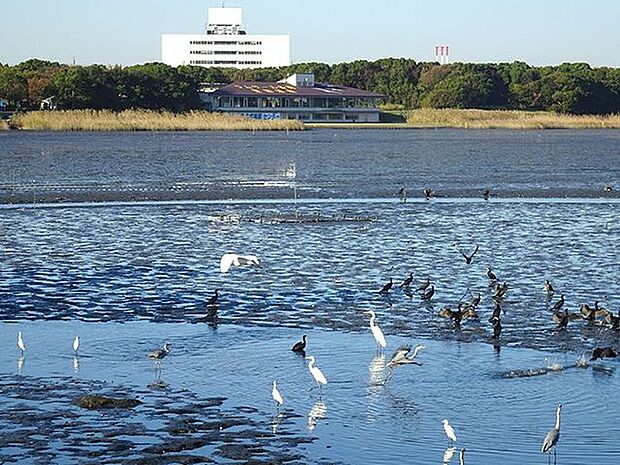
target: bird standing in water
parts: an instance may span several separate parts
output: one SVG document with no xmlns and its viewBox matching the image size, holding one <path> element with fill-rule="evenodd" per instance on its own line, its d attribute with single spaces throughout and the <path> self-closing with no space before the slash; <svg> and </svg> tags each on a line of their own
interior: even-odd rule
<svg viewBox="0 0 620 465">
<path fill-rule="evenodd" d="M 487 277 L 491 283 L 498 281 L 498 279 L 497 277 L 490 267 L 487 267 L 487 271 L 486 273 Z"/>
<path fill-rule="evenodd" d="M 300 354 L 305 354 L 305 350 L 307 343 L 307 337 L 308 336 L 304 335 L 302 337 L 302 341 L 299 341 L 294 344 L 291 349 L 294 352 Z"/>
<path fill-rule="evenodd" d="M 379 326 L 375 324 L 376 314 L 372 309 L 364 313 L 370 315 L 370 328 L 379 350 L 386 347 L 387 343 L 382 331 Z"/>
<path fill-rule="evenodd" d="M 457 442 L 457 437 L 455 432 L 453 428 L 449 423 L 450 422 L 446 419 L 442 420 L 444 430 L 446 435 L 449 440 L 455 443 Z"/>
<path fill-rule="evenodd" d="M 79 336 L 75 336 L 73 343 L 73 350 L 76 355 L 78 352 L 79 347 L 80 343 Z"/>
<path fill-rule="evenodd" d="M 389 282 L 385 284 L 379 292 L 380 294 L 387 295 L 388 293 L 391 289 L 393 285 L 393 281 L 391 277 L 390 278 Z"/>
<path fill-rule="evenodd" d="M 148 357 L 159 361 L 166 357 L 170 352 L 170 349 L 168 343 L 164 343 L 163 347 L 152 352 L 148 353 Z"/>
<path fill-rule="evenodd" d="M 17 345 L 21 352 L 22 357 L 23 356 L 25 352 L 26 348 L 22 335 L 22 333 L 20 330 L 18 333 Z"/>
<path fill-rule="evenodd" d="M 320 388 L 323 385 L 327 384 L 327 380 L 325 376 L 319 368 L 315 366 L 315 356 L 307 356 L 305 360 L 309 360 L 308 368 L 315 381 Z"/>
<path fill-rule="evenodd" d="M 547 434 L 543 442 L 541 449 L 541 453 L 548 453 L 553 447 L 554 451 L 555 456 L 557 443 L 559 439 L 560 435 L 560 420 L 561 416 L 562 404 L 559 404 L 557 408 L 556 415 L 556 422 L 554 426 Z"/>
<path fill-rule="evenodd" d="M 400 285 L 400 287 L 409 288 L 411 284 L 413 281 L 413 273 L 409 273 L 409 275 Z"/>
<path fill-rule="evenodd" d="M 564 294 L 561 294 L 560 298 L 551 308 L 551 310 L 555 313 L 556 313 L 561 309 L 564 304 L 565 301 Z"/>
<path fill-rule="evenodd" d="M 276 408 L 279 409 L 279 408 L 283 403 L 283 398 L 277 387 L 277 384 L 275 379 L 273 382 L 272 393 L 272 397 L 276 403 Z"/>
</svg>

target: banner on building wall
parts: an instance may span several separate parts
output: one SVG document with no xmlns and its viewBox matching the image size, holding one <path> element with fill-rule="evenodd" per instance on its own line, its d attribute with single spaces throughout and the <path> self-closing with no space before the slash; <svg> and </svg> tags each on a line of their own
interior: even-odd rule
<svg viewBox="0 0 620 465">
<path fill-rule="evenodd" d="M 240 113 L 241 115 L 249 117 L 254 119 L 261 120 L 278 120 L 282 119 L 282 117 L 281 113 L 263 112 L 243 112 L 245 113 Z"/>
</svg>

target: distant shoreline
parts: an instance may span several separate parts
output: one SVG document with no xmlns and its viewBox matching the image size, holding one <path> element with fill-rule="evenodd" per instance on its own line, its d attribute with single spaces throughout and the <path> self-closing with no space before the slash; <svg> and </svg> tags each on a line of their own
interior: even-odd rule
<svg viewBox="0 0 620 465">
<path fill-rule="evenodd" d="M 195 111 L 181 114 L 148 110 L 129 110 L 121 112 L 87 110 L 43 111 L 28 112 L 16 115 L 11 119 L 10 126 L 16 129 L 50 131 L 201 131 L 209 130 L 224 131 L 282 131 L 324 128 L 335 129 L 431 129 L 436 128 L 534 130 L 555 129 L 620 129 L 620 115 L 572 115 L 547 112 L 514 111 L 506 110 L 438 109 L 417 109 L 415 110 L 385 111 L 382 115 L 384 122 L 376 123 L 348 123 L 330 122 L 304 123 L 294 120 L 257 120 L 241 116 L 224 113 L 213 113 L 205 111 Z M 3 122 L 0 129 L 8 129 L 7 124 Z"/>
</svg>

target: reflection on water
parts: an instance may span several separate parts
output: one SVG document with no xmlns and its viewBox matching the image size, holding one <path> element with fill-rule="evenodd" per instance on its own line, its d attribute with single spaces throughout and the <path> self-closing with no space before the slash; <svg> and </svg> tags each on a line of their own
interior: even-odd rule
<svg viewBox="0 0 620 465">
<path fill-rule="evenodd" d="M 456 452 L 456 447 L 452 446 L 453 447 L 448 447 L 444 452 L 443 457 L 443 461 L 444 465 L 446 465 L 450 463 Z"/>
<path fill-rule="evenodd" d="M 318 399 L 314 404 L 311 409 L 308 413 L 307 418 L 307 427 L 310 431 L 314 430 L 320 420 L 325 420 L 327 412 L 327 408 L 323 400 Z"/>
<path fill-rule="evenodd" d="M 82 332 L 89 342 L 83 349 L 79 373 L 70 383 L 93 379 L 116 385 L 147 386 L 152 394 L 182 391 L 186 397 L 227 397 L 227 405 L 239 408 L 275 435 L 292 438 L 309 433 L 317 440 L 304 446 L 312 463 L 322 457 L 328 462 L 383 464 L 387 462 L 402 463 L 415 456 L 421 463 L 439 463 L 446 449 L 441 420 L 447 417 L 458 427 L 459 447 L 467 447 L 471 464 L 543 464 L 547 458 L 539 453 L 540 444 L 549 427 L 547 414 L 561 401 L 566 409 L 560 447 L 562 465 L 582 465 L 585 461 L 602 465 L 615 465 L 620 459 L 614 440 L 620 432 L 616 411 L 607 407 L 620 401 L 613 360 L 593 363 L 586 369 L 575 367 L 579 353 L 550 354 L 527 349 L 506 347 L 499 358 L 488 344 L 425 340 L 424 364 L 402 368 L 387 386 L 379 382 L 385 369 L 386 357 L 374 354 L 375 348 L 366 331 L 360 333 L 308 330 L 308 341 L 331 381 L 320 397 L 303 359 L 289 349 L 299 337 L 299 329 L 221 324 L 216 331 L 207 325 L 135 323 L 82 324 Z M 28 363 L 19 368 L 22 377 L 71 376 L 72 370 L 62 353 L 75 328 L 75 322 L 36 321 L 22 324 L 29 341 Z M 544 367 L 546 356 L 566 368 L 549 376 L 503 377 L 503 373 L 519 373 Z M 176 349 L 159 365 L 145 355 L 164 339 Z M 276 413 L 271 393 L 273 379 L 278 379 L 279 388 L 286 393 L 286 409 Z M 15 373 L 15 355 L 0 351 L 0 374 Z M 13 324 L 1 323 L 0 340 L 12 340 L 16 329 Z M 420 343 L 389 333 L 389 342 L 395 346 Z M 596 434 L 601 429 L 609 432 L 605 437 Z M 9 400 L 0 396 L 0 408 Z M 456 463 L 458 449 L 450 463 Z M 382 441 L 368 441 L 373 436 Z"/>
</svg>

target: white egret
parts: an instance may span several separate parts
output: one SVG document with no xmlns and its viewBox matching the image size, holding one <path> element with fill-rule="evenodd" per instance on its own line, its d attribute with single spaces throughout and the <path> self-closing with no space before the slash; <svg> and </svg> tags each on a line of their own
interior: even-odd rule
<svg viewBox="0 0 620 465">
<path fill-rule="evenodd" d="M 170 352 L 170 348 L 168 344 L 169 343 L 164 343 L 163 347 L 154 351 L 148 353 L 148 357 L 151 358 L 158 360 L 161 360 L 167 356 Z"/>
<path fill-rule="evenodd" d="M 79 347 L 80 343 L 79 336 L 75 336 L 73 343 L 73 350 L 75 354 L 77 354 Z"/>
<path fill-rule="evenodd" d="M 327 379 L 319 368 L 315 366 L 315 356 L 307 356 L 305 360 L 309 360 L 308 367 L 310 372 L 317 384 L 320 388 L 322 385 L 327 384 Z"/>
<path fill-rule="evenodd" d="M 369 314 L 371 318 L 370 319 L 370 328 L 375 340 L 378 347 L 383 348 L 387 347 L 387 343 L 382 331 L 379 326 L 374 323 L 376 316 L 375 312 L 372 309 L 364 313 Z"/>
<path fill-rule="evenodd" d="M 23 355 L 26 349 L 26 347 L 22 336 L 22 332 L 20 330 L 18 333 L 17 345 L 20 350 L 22 355 Z"/>
<path fill-rule="evenodd" d="M 450 422 L 446 419 L 445 418 L 442 422 L 445 433 L 449 440 L 455 443 L 457 442 L 457 437 L 453 428 L 449 423 Z"/>
<path fill-rule="evenodd" d="M 276 403 L 276 407 L 279 408 L 279 406 L 283 404 L 283 398 L 277 387 L 277 384 L 275 379 L 273 382 L 272 393 L 272 397 Z"/>
<path fill-rule="evenodd" d="M 252 255 L 240 255 L 231 253 L 227 253 L 222 256 L 220 263 L 220 269 L 221 273 L 227 273 L 232 265 L 237 266 L 245 265 L 260 266 L 259 260 L 256 256 Z"/>
<path fill-rule="evenodd" d="M 547 434 L 543 442 L 541 449 L 541 453 L 548 453 L 553 447 L 555 455 L 555 448 L 559 439 L 560 435 L 560 420 L 561 416 L 562 404 L 559 404 L 557 408 L 556 415 L 556 422 L 554 426 Z"/>
</svg>

